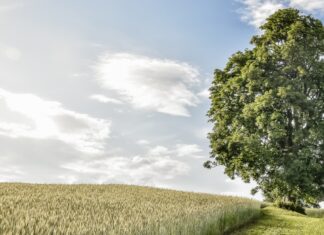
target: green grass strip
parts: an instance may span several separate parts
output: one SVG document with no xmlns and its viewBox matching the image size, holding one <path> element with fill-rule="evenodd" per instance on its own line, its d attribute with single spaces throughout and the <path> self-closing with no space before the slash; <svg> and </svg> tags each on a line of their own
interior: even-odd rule
<svg viewBox="0 0 324 235">
<path fill-rule="evenodd" d="M 283 234 L 300 235 L 324 235 L 324 218 L 315 218 L 286 210 L 281 209 L 270 206 L 262 209 L 262 215 L 260 219 L 256 221 L 256 223 L 251 224 L 233 234 L 237 235 L 279 235 Z M 316 209 L 311 210 L 315 211 Z"/>
</svg>

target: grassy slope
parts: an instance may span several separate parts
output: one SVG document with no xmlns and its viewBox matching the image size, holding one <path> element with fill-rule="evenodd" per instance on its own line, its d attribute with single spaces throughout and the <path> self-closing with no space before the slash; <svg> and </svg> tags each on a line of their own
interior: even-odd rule
<svg viewBox="0 0 324 235">
<path fill-rule="evenodd" d="M 303 215 L 285 210 L 277 208 L 271 207 L 267 207 L 262 210 L 262 214 L 261 218 L 254 223 L 233 234 L 238 235 L 279 235 L 283 234 L 300 235 L 324 235 L 324 218 L 314 218 Z"/>
<path fill-rule="evenodd" d="M 180 234 L 184 235 L 197 234 L 221 234 L 248 222 L 260 214 L 260 203 L 252 200 L 235 197 L 222 196 L 184 192 L 145 187 L 118 185 L 43 185 L 21 184 L 0 184 L 0 234 L 102 234 L 119 235 L 136 234 L 141 235 L 166 234 L 173 235 Z"/>
<path fill-rule="evenodd" d="M 324 218 L 324 209 L 306 209 L 306 214 L 311 217 L 320 218 Z"/>
</svg>

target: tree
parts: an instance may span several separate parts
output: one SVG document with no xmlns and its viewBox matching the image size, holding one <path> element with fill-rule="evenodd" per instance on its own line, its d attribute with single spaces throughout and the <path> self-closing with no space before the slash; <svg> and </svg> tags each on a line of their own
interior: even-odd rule
<svg viewBox="0 0 324 235">
<path fill-rule="evenodd" d="M 210 88 L 211 107 L 208 113 L 209 120 L 214 126 L 212 132 L 208 136 L 210 143 L 212 160 L 205 163 L 205 167 L 210 168 L 217 165 L 225 165 L 225 173 L 232 178 L 239 176 L 246 182 L 255 181 L 258 185 L 252 192 L 262 191 L 266 198 L 274 201 L 289 202 L 295 205 L 310 206 L 317 206 L 320 201 L 324 200 L 324 65 L 324 28 L 320 20 L 315 19 L 311 16 L 302 15 L 298 10 L 289 8 L 278 11 L 268 18 L 265 24 L 261 26 L 262 34 L 252 37 L 251 43 L 254 48 L 232 54 L 224 70 L 216 69 L 214 79 Z"/>
</svg>

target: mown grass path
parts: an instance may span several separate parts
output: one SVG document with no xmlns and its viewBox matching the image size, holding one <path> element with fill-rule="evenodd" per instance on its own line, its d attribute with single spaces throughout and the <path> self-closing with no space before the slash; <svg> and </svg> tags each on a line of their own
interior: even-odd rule
<svg viewBox="0 0 324 235">
<path fill-rule="evenodd" d="M 261 218 L 254 223 L 249 225 L 234 233 L 234 235 L 289 235 L 324 235 L 324 218 L 314 218 L 297 213 L 277 208 L 271 207 L 267 207 L 262 210 L 262 214 Z"/>
</svg>

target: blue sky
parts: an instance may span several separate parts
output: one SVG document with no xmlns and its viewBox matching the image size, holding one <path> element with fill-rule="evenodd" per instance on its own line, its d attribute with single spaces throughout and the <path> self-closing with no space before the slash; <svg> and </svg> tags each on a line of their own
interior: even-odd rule
<svg viewBox="0 0 324 235">
<path fill-rule="evenodd" d="M 224 175 L 222 166 L 210 171 L 202 167 L 203 162 L 208 159 L 209 150 L 206 135 L 210 127 L 207 121 L 206 114 L 209 105 L 207 89 L 211 81 L 213 69 L 223 67 L 231 54 L 249 47 L 250 37 L 261 32 L 256 28 L 275 10 L 289 6 L 296 7 L 323 20 L 324 0 L 243 0 L 223 1 L 165 0 L 161 1 L 141 0 L 78 1 L 20 0 L 0 0 L 0 11 L 0 181 L 51 183 L 121 183 L 147 185 L 185 190 L 248 196 L 252 185 L 244 184 L 239 180 L 231 181 Z"/>
</svg>

